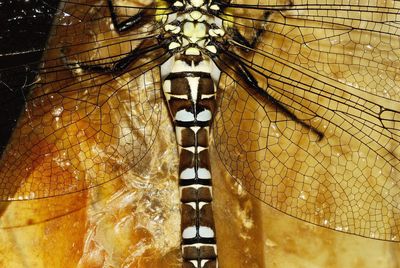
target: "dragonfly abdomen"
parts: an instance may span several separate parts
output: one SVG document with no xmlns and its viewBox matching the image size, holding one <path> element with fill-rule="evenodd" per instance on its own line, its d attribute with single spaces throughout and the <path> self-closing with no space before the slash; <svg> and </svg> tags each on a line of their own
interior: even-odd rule
<svg viewBox="0 0 400 268">
<path fill-rule="evenodd" d="M 216 111 L 216 86 L 212 78 L 213 66 L 212 61 L 200 53 L 196 55 L 179 54 L 169 60 L 161 69 L 165 72 L 164 66 L 171 66 L 171 71 L 168 75 L 164 73 L 163 90 L 175 128 L 179 152 L 179 176 L 180 196 L 182 204 L 181 213 L 182 254 L 184 261 L 184 267 L 217 267 L 217 254 L 215 228 L 211 203 L 212 197 L 211 169 L 209 155 L 209 139 L 210 127 Z"/>
</svg>

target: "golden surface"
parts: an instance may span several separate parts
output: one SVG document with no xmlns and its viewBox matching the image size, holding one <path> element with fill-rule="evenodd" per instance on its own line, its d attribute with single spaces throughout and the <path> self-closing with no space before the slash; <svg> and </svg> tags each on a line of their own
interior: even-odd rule
<svg viewBox="0 0 400 268">
<path fill-rule="evenodd" d="M 111 76 L 92 77 L 88 75 L 80 75 L 79 69 L 69 70 L 58 60 L 47 64 L 62 67 L 59 72 L 42 76 L 43 81 L 49 83 L 35 91 L 38 96 L 64 89 L 39 103 L 31 103 L 30 111 L 40 111 L 24 114 L 14 135 L 0 169 L 0 176 L 7 176 L 11 186 L 14 181 L 25 182 L 20 188 L 11 191 L 16 199 L 29 193 L 24 187 L 35 186 L 52 193 L 63 193 L 66 184 L 73 189 L 85 188 L 87 183 L 101 181 L 103 185 L 82 192 L 56 197 L 26 201 L 2 202 L 0 208 L 0 267 L 179 267 L 180 223 L 177 180 L 177 152 L 173 130 L 167 114 L 167 110 L 160 95 L 160 83 L 157 70 L 150 71 L 144 76 L 135 77 L 135 72 L 130 72 L 100 88 L 91 85 L 95 82 L 107 81 Z M 214 191 L 214 208 L 217 232 L 220 267 L 315 267 L 332 268 L 336 267 L 391 268 L 400 267 L 400 244 L 369 239 L 332 231 L 290 217 L 269 207 L 250 195 L 229 176 L 218 156 L 216 150 L 212 148 Z M 102 36 L 91 34 L 107 28 L 107 20 L 87 26 L 93 30 L 69 27 L 70 31 L 86 33 L 78 40 L 72 40 L 71 35 L 57 28 L 50 42 L 61 43 L 87 42 L 89 47 L 70 46 L 64 53 L 69 62 L 101 59 L 101 53 L 120 54 L 120 47 L 115 44 L 114 49 L 100 51 L 98 55 L 91 55 L 85 52 L 95 46 L 109 45 L 108 39 L 117 35 L 112 31 L 106 31 Z M 275 36 L 276 47 L 272 54 L 281 52 L 280 57 L 285 58 L 284 52 L 295 48 L 278 45 L 287 43 Z M 137 42 L 127 42 L 129 37 L 123 36 L 117 39 L 123 43 L 122 51 L 129 51 L 137 46 Z M 58 59 L 60 50 L 47 51 L 45 60 Z M 87 105 L 91 99 L 101 103 L 100 107 Z M 52 180 L 63 181 L 59 189 L 52 184 Z M 64 83 L 54 82 L 55 76 L 65 78 Z M 73 146 L 75 138 L 85 140 L 77 146 Z M 318 64 L 311 54 L 308 63 Z M 139 127 L 148 121 L 152 122 L 144 129 Z M 274 65 L 284 74 L 284 66 Z M 128 149 L 130 144 L 136 144 L 135 150 Z M 85 7 L 75 15 L 85 14 Z M 381 80 L 390 81 L 390 72 L 387 77 Z M 153 127 L 157 124 L 159 128 L 157 133 Z M 140 1 L 124 1 L 136 4 Z M 343 79 L 337 71 L 338 80 Z M 283 206 L 287 200 L 280 200 Z M 82 101 L 74 102 L 75 97 Z M 105 175 L 101 172 L 111 170 Z M 108 182 L 114 176 L 118 178 Z M 370 84 L 363 87 L 374 87 Z M 129 81 L 129 86 L 123 86 Z"/>
</svg>

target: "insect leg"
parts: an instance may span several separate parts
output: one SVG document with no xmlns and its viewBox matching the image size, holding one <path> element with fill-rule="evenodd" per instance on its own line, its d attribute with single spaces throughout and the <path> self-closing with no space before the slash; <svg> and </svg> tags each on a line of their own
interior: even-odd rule
<svg viewBox="0 0 400 268">
<path fill-rule="evenodd" d="M 233 36 L 232 35 L 233 40 L 244 46 L 248 48 L 254 48 L 260 36 L 264 31 L 264 27 L 268 18 L 271 14 L 271 12 L 270 11 L 266 11 L 264 14 L 264 21 L 261 26 L 261 27 L 257 29 L 254 35 L 251 39 L 252 40 L 248 40 L 235 28 L 233 28 L 231 33 Z"/>
<path fill-rule="evenodd" d="M 120 33 L 126 31 L 130 29 L 139 23 L 144 17 L 144 11 L 142 10 L 137 14 L 121 22 L 118 22 L 116 13 L 115 12 L 114 5 L 112 4 L 112 0 L 107 0 L 107 1 L 110 11 L 112 22 L 116 30 Z"/>
<path fill-rule="evenodd" d="M 77 62 L 73 63 L 68 62 L 65 55 L 62 50 L 62 56 L 64 64 L 73 69 L 77 69 L 79 68 L 85 71 L 89 71 L 101 73 L 118 73 L 123 71 L 133 62 L 139 58 L 143 57 L 146 54 L 150 52 L 158 49 L 162 47 L 159 43 L 148 47 L 135 49 L 127 54 L 126 56 L 114 62 L 113 62 L 111 66 L 106 66 L 99 64 L 93 64 L 93 65 L 82 63 Z"/>
<path fill-rule="evenodd" d="M 271 16 L 273 12 L 268 10 L 264 12 L 263 24 L 262 22 L 261 26 L 256 31 L 254 35 L 251 39 L 252 40 L 247 40 L 236 28 L 232 29 L 233 40 L 246 47 L 250 48 L 254 48 L 261 35 L 265 30 L 264 28 L 265 26 L 268 22 L 269 17 Z M 294 5 L 293 0 L 288 0 L 287 4 L 286 4 L 289 8 L 287 9 L 289 9 Z"/>
<path fill-rule="evenodd" d="M 279 101 L 272 96 L 265 90 L 259 87 L 256 79 L 249 71 L 244 64 L 239 61 L 236 67 L 239 75 L 248 85 L 260 95 L 268 101 L 272 103 L 283 113 L 288 117 L 294 121 L 300 124 L 304 127 L 312 131 L 318 135 L 318 139 L 319 141 L 323 138 L 324 134 L 314 127 L 309 125 L 303 121 L 299 119 Z"/>
</svg>

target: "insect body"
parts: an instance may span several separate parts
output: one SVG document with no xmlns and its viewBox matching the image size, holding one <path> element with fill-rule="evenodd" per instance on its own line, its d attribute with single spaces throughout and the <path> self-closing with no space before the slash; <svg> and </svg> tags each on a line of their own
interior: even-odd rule
<svg viewBox="0 0 400 268">
<path fill-rule="evenodd" d="M 163 82 L 163 89 L 174 124 L 179 148 L 179 180 L 182 205 L 182 254 L 184 262 L 183 267 L 217 267 L 217 254 L 215 228 L 211 204 L 212 198 L 211 170 L 209 156 L 209 136 L 211 124 L 217 110 L 216 93 L 220 72 L 213 62 L 205 52 L 205 49 L 215 53 L 217 49 L 211 42 L 211 33 L 218 31 L 214 18 L 202 13 L 208 12 L 210 5 L 202 1 L 183 2 L 177 1 L 173 5 L 182 7 L 182 11 L 178 13 L 174 21 L 165 25 L 165 29 L 175 37 L 173 42 L 168 45 L 174 55 L 161 66 L 161 71 Z M 219 8 L 215 4 L 213 8 Z"/>
<path fill-rule="evenodd" d="M 166 103 L 175 129 L 179 155 L 179 169 L 178 174 L 182 207 L 181 235 L 184 265 L 188 267 L 217 267 L 217 237 L 212 208 L 211 168 L 209 153 L 210 137 L 224 167 L 244 189 L 262 202 L 301 220 L 332 229 L 367 237 L 398 241 L 400 230 L 397 223 L 399 202 L 398 177 L 400 162 L 398 68 L 400 45 L 397 24 L 398 5 L 389 1 L 378 3 L 365 0 L 363 4 L 355 5 L 334 1 L 249 1 L 184 1 L 108 0 L 91 3 L 80 0 L 53 5 L 44 1 L 44 6 L 53 8 L 57 16 L 42 60 L 37 67 L 27 64 L 16 73 L 23 77 L 38 75 L 26 97 L 24 111 L 0 162 L 0 199 L 7 203 L 17 199 L 28 200 L 72 195 L 121 178 L 129 180 L 130 174 L 137 166 L 146 165 L 144 160 L 156 138 L 161 119 L 160 104 Z M 0 79 L 9 91 L 25 94 L 30 84 L 14 87 L 8 81 L 13 78 L 6 69 L 2 69 Z"/>
</svg>

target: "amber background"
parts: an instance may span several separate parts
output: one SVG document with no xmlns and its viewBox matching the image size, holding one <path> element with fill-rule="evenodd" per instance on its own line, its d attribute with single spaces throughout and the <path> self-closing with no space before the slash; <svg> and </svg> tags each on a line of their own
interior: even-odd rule
<svg viewBox="0 0 400 268">
<path fill-rule="evenodd" d="M 141 161 L 121 177 L 103 185 L 86 191 L 61 197 L 31 201 L 18 201 L 1 204 L 0 239 L 0 267 L 179 267 L 179 202 L 177 182 L 177 151 L 173 131 L 162 99 L 159 95 L 155 97 L 160 116 L 158 132 L 154 143 Z M 219 259 L 221 267 L 379 267 L 387 268 L 400 267 L 400 244 L 374 240 L 336 232 L 309 224 L 292 218 L 271 208 L 248 195 L 227 173 L 213 147 L 212 152 L 215 203 L 214 208 L 218 238 Z M 20 123 L 4 161 L 14 168 L 11 174 L 20 174 L 21 166 L 11 165 L 13 157 L 19 154 L 17 145 L 22 143 L 30 148 L 44 150 L 48 147 L 35 147 L 31 137 L 42 138 L 48 134 L 42 129 L 32 129 L 27 125 Z M 48 171 L 48 162 L 59 168 L 56 156 L 49 152 L 40 162 L 27 157 L 21 161 L 25 167 L 35 163 L 25 181 L 35 180 Z M 56 108 L 47 103 L 48 112 L 32 117 L 25 114 L 21 121 L 42 122 L 43 116 L 51 119 Z M 129 118 L 127 110 L 130 106 L 125 104 L 110 112 L 110 118 Z M 81 144 L 80 151 L 74 151 L 77 159 L 82 159 L 80 153 L 90 151 L 91 146 L 96 146 L 92 139 Z M 59 125 L 51 125 L 66 136 L 81 134 L 78 128 L 74 132 Z M 131 97 L 137 91 L 125 91 L 121 90 L 111 102 Z M 60 29 L 49 42 L 60 42 L 66 35 Z M 77 79 L 77 73 L 64 70 L 63 75 L 72 80 Z M 56 84 L 49 84 L 37 93 L 57 90 Z M 57 148 L 62 148 L 58 140 L 53 138 L 47 142 Z M 152 87 L 159 90 L 159 81 L 148 78 Z M 68 169 L 62 169 L 64 178 L 75 177 Z M 59 120 L 73 120 L 73 116 L 61 115 Z M 56 51 L 49 51 L 45 57 L 57 57 Z M 110 94 L 115 87 L 112 81 L 105 95 Z M 0 174 L 10 172 L 3 164 Z M 105 153 L 108 140 L 100 144 Z M 77 115 L 84 113 L 84 108 L 79 106 Z M 85 174 L 85 163 L 79 167 Z M 23 194 L 16 190 L 15 196 Z M 55 79 L 47 75 L 44 79 Z M 122 79 L 129 79 L 129 73 Z M 103 25 L 95 27 L 106 27 L 107 22 Z M 77 58 L 88 56 L 83 54 Z"/>
</svg>

